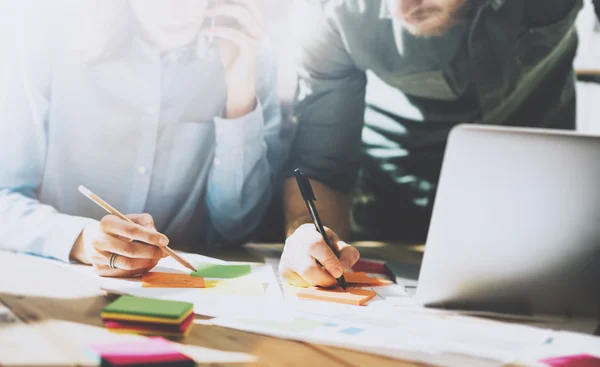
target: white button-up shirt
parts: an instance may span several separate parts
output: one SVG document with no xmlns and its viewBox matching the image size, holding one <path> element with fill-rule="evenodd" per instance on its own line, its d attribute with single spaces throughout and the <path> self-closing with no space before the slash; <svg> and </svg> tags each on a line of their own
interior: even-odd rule
<svg viewBox="0 0 600 367">
<path fill-rule="evenodd" d="M 77 58 L 54 33 L 50 23 L 20 32 L 11 60 L 7 79 L 0 89 L 0 248 L 32 253 L 67 261 L 74 242 L 88 221 L 101 219 L 106 213 L 77 191 L 78 184 L 84 185 L 124 213 L 150 213 L 154 217 L 157 229 L 170 237 L 173 245 L 180 241 L 198 246 L 214 237 L 227 241 L 236 241 L 246 236 L 256 227 L 267 207 L 272 194 L 273 179 L 278 174 L 280 112 L 276 90 L 276 69 L 274 60 L 265 48 L 259 57 L 256 67 L 257 106 L 254 111 L 241 118 L 229 120 L 221 117 L 226 98 L 223 69 L 218 50 L 211 47 L 200 37 L 195 45 L 163 55 L 141 38 L 133 28 L 128 53 L 95 62 L 88 62 Z"/>
</svg>

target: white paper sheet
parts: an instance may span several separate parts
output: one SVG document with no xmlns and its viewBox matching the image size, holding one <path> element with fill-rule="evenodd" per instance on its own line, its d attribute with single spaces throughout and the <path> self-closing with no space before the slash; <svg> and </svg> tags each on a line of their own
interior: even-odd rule
<svg viewBox="0 0 600 367">
<path fill-rule="evenodd" d="M 174 288 L 142 288 L 141 277 L 131 278 L 109 278 L 99 277 L 90 266 L 66 265 L 67 268 L 88 277 L 93 281 L 97 282 L 99 287 L 110 293 L 119 294 L 127 294 L 142 297 L 182 301 L 194 303 L 194 310 L 196 314 L 215 317 L 215 316 L 238 315 L 243 312 L 251 312 L 255 309 L 263 308 L 265 304 L 283 302 L 283 297 L 279 288 L 271 267 L 262 265 L 253 265 L 251 274 L 236 279 L 224 281 L 232 283 L 231 286 L 218 286 L 213 289 L 206 288 L 202 289 Z M 191 273 L 169 257 L 161 260 L 151 272 L 168 272 Z M 205 262 L 219 264 L 228 263 L 221 260 L 194 254 L 185 254 L 185 258 L 192 263 L 199 262 Z M 256 289 L 260 287 L 261 293 Z"/>
<path fill-rule="evenodd" d="M 212 324 L 284 338 L 368 352 L 394 358 L 414 360 L 425 363 L 466 366 L 467 360 L 474 358 L 493 365 L 510 362 L 519 356 L 525 349 L 540 345 L 552 337 L 552 331 L 482 320 L 440 312 L 414 313 L 409 311 L 394 315 L 384 315 L 369 308 L 355 308 L 350 312 L 335 313 L 331 308 L 320 308 L 311 312 L 294 310 L 289 312 L 285 311 L 266 310 L 251 317 L 219 318 L 208 321 Z"/>
</svg>

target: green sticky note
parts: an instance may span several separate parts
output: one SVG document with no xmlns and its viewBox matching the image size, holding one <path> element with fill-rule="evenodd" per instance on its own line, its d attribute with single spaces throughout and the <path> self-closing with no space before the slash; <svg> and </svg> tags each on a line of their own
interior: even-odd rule
<svg viewBox="0 0 600 367">
<path fill-rule="evenodd" d="M 157 299 L 145 298 L 124 295 L 103 309 L 103 313 L 126 314 L 171 319 L 178 319 L 190 311 L 193 307 L 193 303 L 177 301 L 161 300 Z"/>
<path fill-rule="evenodd" d="M 214 278 L 235 278 L 243 276 L 251 273 L 251 265 L 225 265 L 205 263 L 195 263 L 194 265 L 197 271 L 190 274 L 193 276 L 199 277 Z"/>
</svg>

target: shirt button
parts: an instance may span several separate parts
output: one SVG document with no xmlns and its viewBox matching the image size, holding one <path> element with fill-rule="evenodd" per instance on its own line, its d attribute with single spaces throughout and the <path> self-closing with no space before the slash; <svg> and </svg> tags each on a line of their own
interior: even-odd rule
<svg viewBox="0 0 600 367">
<path fill-rule="evenodd" d="M 137 172 L 142 175 L 146 175 L 148 171 L 148 168 L 146 166 L 142 165 L 137 167 Z"/>
<path fill-rule="evenodd" d="M 298 120 L 297 116 L 292 116 L 291 119 L 292 124 L 297 124 Z"/>
<path fill-rule="evenodd" d="M 148 107 L 150 108 L 147 108 L 146 112 L 151 115 L 155 113 L 156 111 L 156 109 L 152 107 Z"/>
<path fill-rule="evenodd" d="M 215 166 L 219 166 L 221 163 L 220 159 L 219 158 L 215 158 L 214 161 Z"/>
</svg>

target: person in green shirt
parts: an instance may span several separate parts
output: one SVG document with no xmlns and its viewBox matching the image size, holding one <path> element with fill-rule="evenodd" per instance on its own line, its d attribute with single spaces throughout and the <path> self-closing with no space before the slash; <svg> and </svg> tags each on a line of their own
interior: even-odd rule
<svg viewBox="0 0 600 367">
<path fill-rule="evenodd" d="M 298 167 L 311 178 L 321 218 L 340 251 L 339 261 L 314 228 L 293 178 L 285 180 L 283 198 L 286 215 L 287 240 L 280 267 L 281 274 L 292 283 L 334 286 L 336 278 L 358 260 L 359 252 L 346 243 L 352 229 L 354 237 L 374 240 L 423 241 L 426 235 L 448 133 L 458 123 L 467 123 L 573 129 L 575 124 L 575 100 L 573 60 L 578 45 L 573 23 L 583 4 L 580 0 L 324 0 L 319 2 L 318 24 L 305 31 L 299 54 L 299 80 L 294 115 L 298 128 L 286 173 Z M 349 195 L 356 186 L 354 201 Z"/>
</svg>

